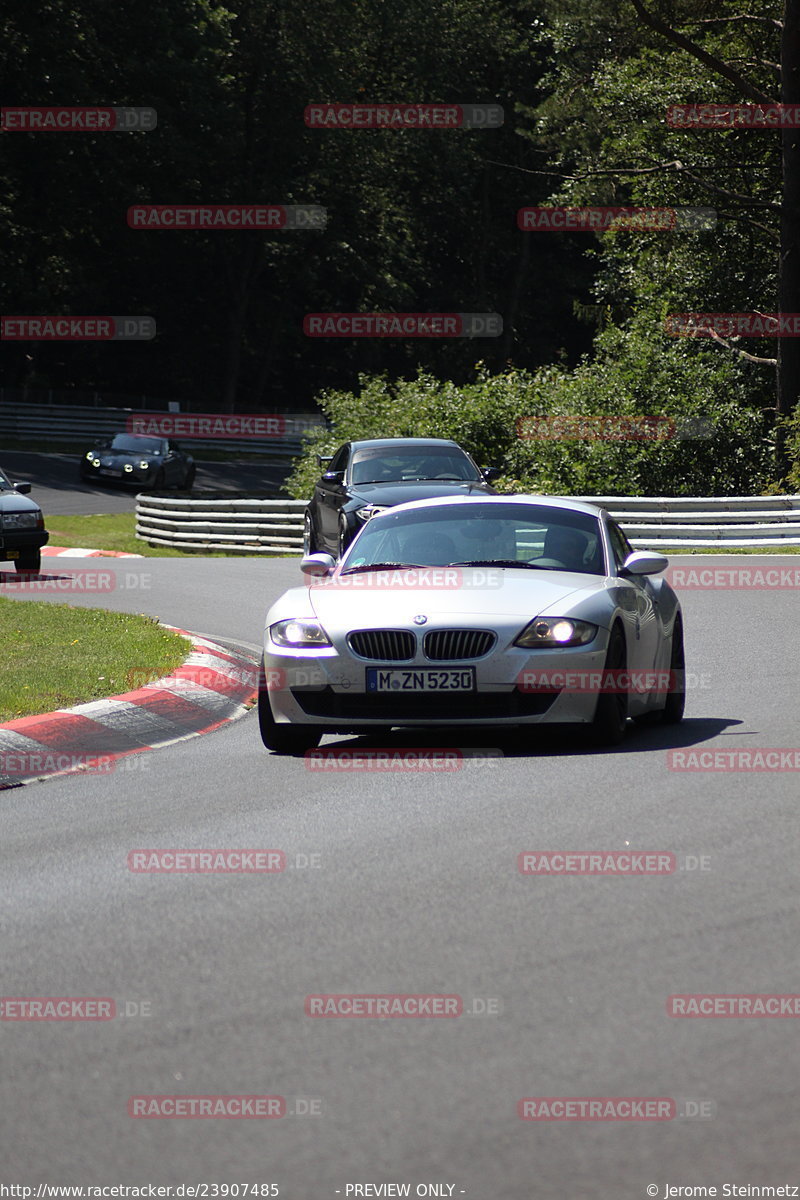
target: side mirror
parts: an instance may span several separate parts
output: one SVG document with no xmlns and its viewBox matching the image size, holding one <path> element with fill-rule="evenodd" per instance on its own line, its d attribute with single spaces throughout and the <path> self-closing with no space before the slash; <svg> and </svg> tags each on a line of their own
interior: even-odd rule
<svg viewBox="0 0 800 1200">
<path fill-rule="evenodd" d="M 494 467 L 482 467 L 481 472 L 486 482 L 492 482 L 501 476 L 502 472 L 500 468 Z"/>
<path fill-rule="evenodd" d="M 628 556 L 622 566 L 621 572 L 633 575 L 648 575 L 657 574 L 665 570 L 669 564 L 667 557 L 652 551 L 635 551 Z"/>
<path fill-rule="evenodd" d="M 29 494 L 31 491 L 31 482 L 17 482 L 12 485 L 16 491 L 22 494 Z"/>
<path fill-rule="evenodd" d="M 321 478 L 329 483 L 341 483 L 344 478 L 344 471 L 326 471 Z"/>
<path fill-rule="evenodd" d="M 317 462 L 320 467 L 331 461 L 333 456 L 323 456 L 317 455 Z"/>
<path fill-rule="evenodd" d="M 317 578 L 321 578 L 330 575 L 335 566 L 335 560 L 329 553 L 316 553 L 310 555 L 304 556 L 301 561 L 300 567 L 302 574 Z"/>
</svg>

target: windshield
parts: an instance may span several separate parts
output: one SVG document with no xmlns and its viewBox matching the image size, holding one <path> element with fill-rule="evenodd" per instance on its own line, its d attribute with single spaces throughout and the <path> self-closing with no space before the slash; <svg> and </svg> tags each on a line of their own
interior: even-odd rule
<svg viewBox="0 0 800 1200">
<path fill-rule="evenodd" d="M 120 434 L 114 437 L 110 449 L 112 450 L 136 454 L 145 453 L 160 454 L 162 449 L 161 440 L 150 438 Z"/>
<path fill-rule="evenodd" d="M 389 512 L 368 522 L 343 561 L 343 571 L 367 569 L 371 564 L 388 563 L 429 566 L 476 565 L 564 570 L 605 576 L 605 566 L 599 519 L 589 514 L 531 504 L 466 503 L 396 513 Z"/>
<path fill-rule="evenodd" d="M 476 482 L 481 480 L 481 476 L 466 454 L 455 447 L 440 447 L 428 445 L 416 449 L 409 447 L 394 449 L 388 447 L 354 451 L 351 467 L 351 483 L 356 484 L 413 480 L 452 480 Z"/>
<path fill-rule="evenodd" d="M 12 489 L 12 484 L 0 469 L 0 490 Z"/>
</svg>

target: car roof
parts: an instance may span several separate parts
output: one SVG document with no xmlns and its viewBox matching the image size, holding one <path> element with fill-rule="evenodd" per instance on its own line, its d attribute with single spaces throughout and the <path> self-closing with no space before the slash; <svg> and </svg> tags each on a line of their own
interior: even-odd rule
<svg viewBox="0 0 800 1200">
<path fill-rule="evenodd" d="M 476 496 L 451 496 L 405 502 L 388 508 L 382 513 L 377 514 L 370 520 L 379 520 L 383 517 L 410 509 L 445 507 L 451 507 L 456 505 L 489 504 L 493 506 L 506 504 L 521 503 L 577 512 L 596 517 L 604 516 L 605 510 L 602 506 L 570 498 L 548 495 L 528 494 L 486 495 Z"/>
<path fill-rule="evenodd" d="M 463 448 L 458 443 L 451 439 L 429 438 L 400 437 L 396 438 L 369 439 L 349 442 L 353 450 L 368 448 L 396 448 L 400 446 L 407 446 L 414 449 L 418 449 L 424 446 L 444 446 L 453 447 L 463 452 Z"/>
</svg>

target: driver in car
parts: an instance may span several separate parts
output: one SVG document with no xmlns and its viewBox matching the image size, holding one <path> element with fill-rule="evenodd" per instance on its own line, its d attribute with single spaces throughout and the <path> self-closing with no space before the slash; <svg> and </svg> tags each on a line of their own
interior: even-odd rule
<svg viewBox="0 0 800 1200">
<path fill-rule="evenodd" d="M 561 526 L 556 526 L 549 529 L 544 542 L 543 557 L 553 559 L 561 563 L 565 569 L 573 571 L 582 571 L 585 566 L 585 557 L 587 546 L 587 540 L 585 535 L 579 531 Z"/>
</svg>

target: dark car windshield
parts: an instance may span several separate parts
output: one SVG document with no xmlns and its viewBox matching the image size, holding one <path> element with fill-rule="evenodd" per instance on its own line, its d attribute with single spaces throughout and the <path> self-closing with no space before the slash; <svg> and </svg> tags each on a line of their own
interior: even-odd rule
<svg viewBox="0 0 800 1200">
<path fill-rule="evenodd" d="M 564 570 L 597 575 L 606 575 L 599 517 L 578 511 L 533 504 L 465 503 L 386 513 L 368 522 L 343 562 L 343 569 L 364 568 L 370 564 L 391 562 L 429 566 L 445 566 L 453 564 L 494 564 L 500 568 L 534 566 L 546 570 Z"/>
<path fill-rule="evenodd" d="M 4 473 L 0 469 L 0 490 L 13 490 L 12 485 Z"/>
<path fill-rule="evenodd" d="M 159 454 L 162 450 L 162 444 L 160 440 L 146 437 L 118 434 L 113 439 L 110 449 L 115 451 L 126 452 L 134 454 L 145 453 Z"/>
<path fill-rule="evenodd" d="M 453 480 L 475 482 L 482 480 L 480 474 L 464 452 L 455 447 L 424 445 L 418 448 L 407 447 L 394 449 L 390 447 L 356 450 L 353 455 L 350 471 L 350 479 L 353 484 L 392 482 L 407 480 Z"/>
</svg>

